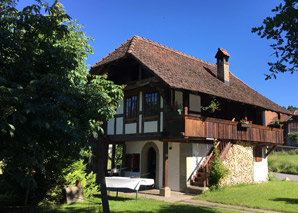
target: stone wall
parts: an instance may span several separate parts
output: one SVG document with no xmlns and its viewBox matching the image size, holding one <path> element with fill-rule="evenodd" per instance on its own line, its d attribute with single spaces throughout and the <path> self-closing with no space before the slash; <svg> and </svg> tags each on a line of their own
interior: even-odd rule
<svg viewBox="0 0 298 213">
<path fill-rule="evenodd" d="M 254 162 L 253 149 L 253 145 L 249 143 L 237 142 L 231 147 L 224 160 L 223 161 L 224 166 L 229 170 L 228 175 L 223 179 L 221 181 L 220 185 L 226 185 L 228 186 L 236 184 L 247 183 L 253 183 L 254 181 Z"/>
</svg>

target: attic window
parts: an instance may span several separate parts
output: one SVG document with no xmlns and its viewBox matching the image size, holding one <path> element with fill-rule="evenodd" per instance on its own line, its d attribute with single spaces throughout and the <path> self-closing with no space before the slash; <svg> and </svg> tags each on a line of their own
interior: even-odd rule
<svg viewBox="0 0 298 213">
<path fill-rule="evenodd" d="M 146 93 L 144 96 L 144 116 L 153 116 L 158 115 L 158 94 L 157 92 L 154 92 L 150 93 Z"/>
<path fill-rule="evenodd" d="M 131 118 L 137 118 L 137 99 L 138 99 L 136 95 L 128 97 L 127 96 L 125 103 L 125 117 L 130 119 Z"/>
</svg>

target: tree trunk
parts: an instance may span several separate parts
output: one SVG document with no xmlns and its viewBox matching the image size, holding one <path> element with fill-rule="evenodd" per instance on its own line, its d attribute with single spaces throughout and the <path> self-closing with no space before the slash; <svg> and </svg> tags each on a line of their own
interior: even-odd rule
<svg viewBox="0 0 298 213">
<path fill-rule="evenodd" d="M 106 151 L 106 146 L 104 142 L 104 140 L 98 140 L 96 144 L 96 156 L 97 162 L 96 160 L 97 176 L 97 183 L 100 184 L 101 191 L 101 195 L 103 210 L 104 213 L 108 213 L 110 212 L 106 186 L 105 179 L 105 161 Z"/>
</svg>

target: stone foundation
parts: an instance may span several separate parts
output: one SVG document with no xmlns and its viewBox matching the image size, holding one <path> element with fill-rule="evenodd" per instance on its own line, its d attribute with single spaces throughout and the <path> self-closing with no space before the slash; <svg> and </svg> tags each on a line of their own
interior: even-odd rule
<svg viewBox="0 0 298 213">
<path fill-rule="evenodd" d="M 254 163 L 253 148 L 253 144 L 249 143 L 238 142 L 232 146 L 228 152 L 224 160 L 223 161 L 224 166 L 229 170 L 228 174 L 225 178 L 220 181 L 220 185 L 223 186 L 227 186 L 244 183 L 248 184 L 249 183 L 254 183 Z"/>
</svg>

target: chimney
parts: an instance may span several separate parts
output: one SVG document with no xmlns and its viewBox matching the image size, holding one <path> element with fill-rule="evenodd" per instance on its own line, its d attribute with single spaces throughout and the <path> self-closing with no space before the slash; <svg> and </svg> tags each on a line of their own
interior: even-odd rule
<svg viewBox="0 0 298 213">
<path fill-rule="evenodd" d="M 227 51 L 219 47 L 215 57 L 217 60 L 217 78 L 223 82 L 227 85 L 230 85 L 229 72 L 229 59 L 230 55 L 227 52 Z"/>
</svg>

